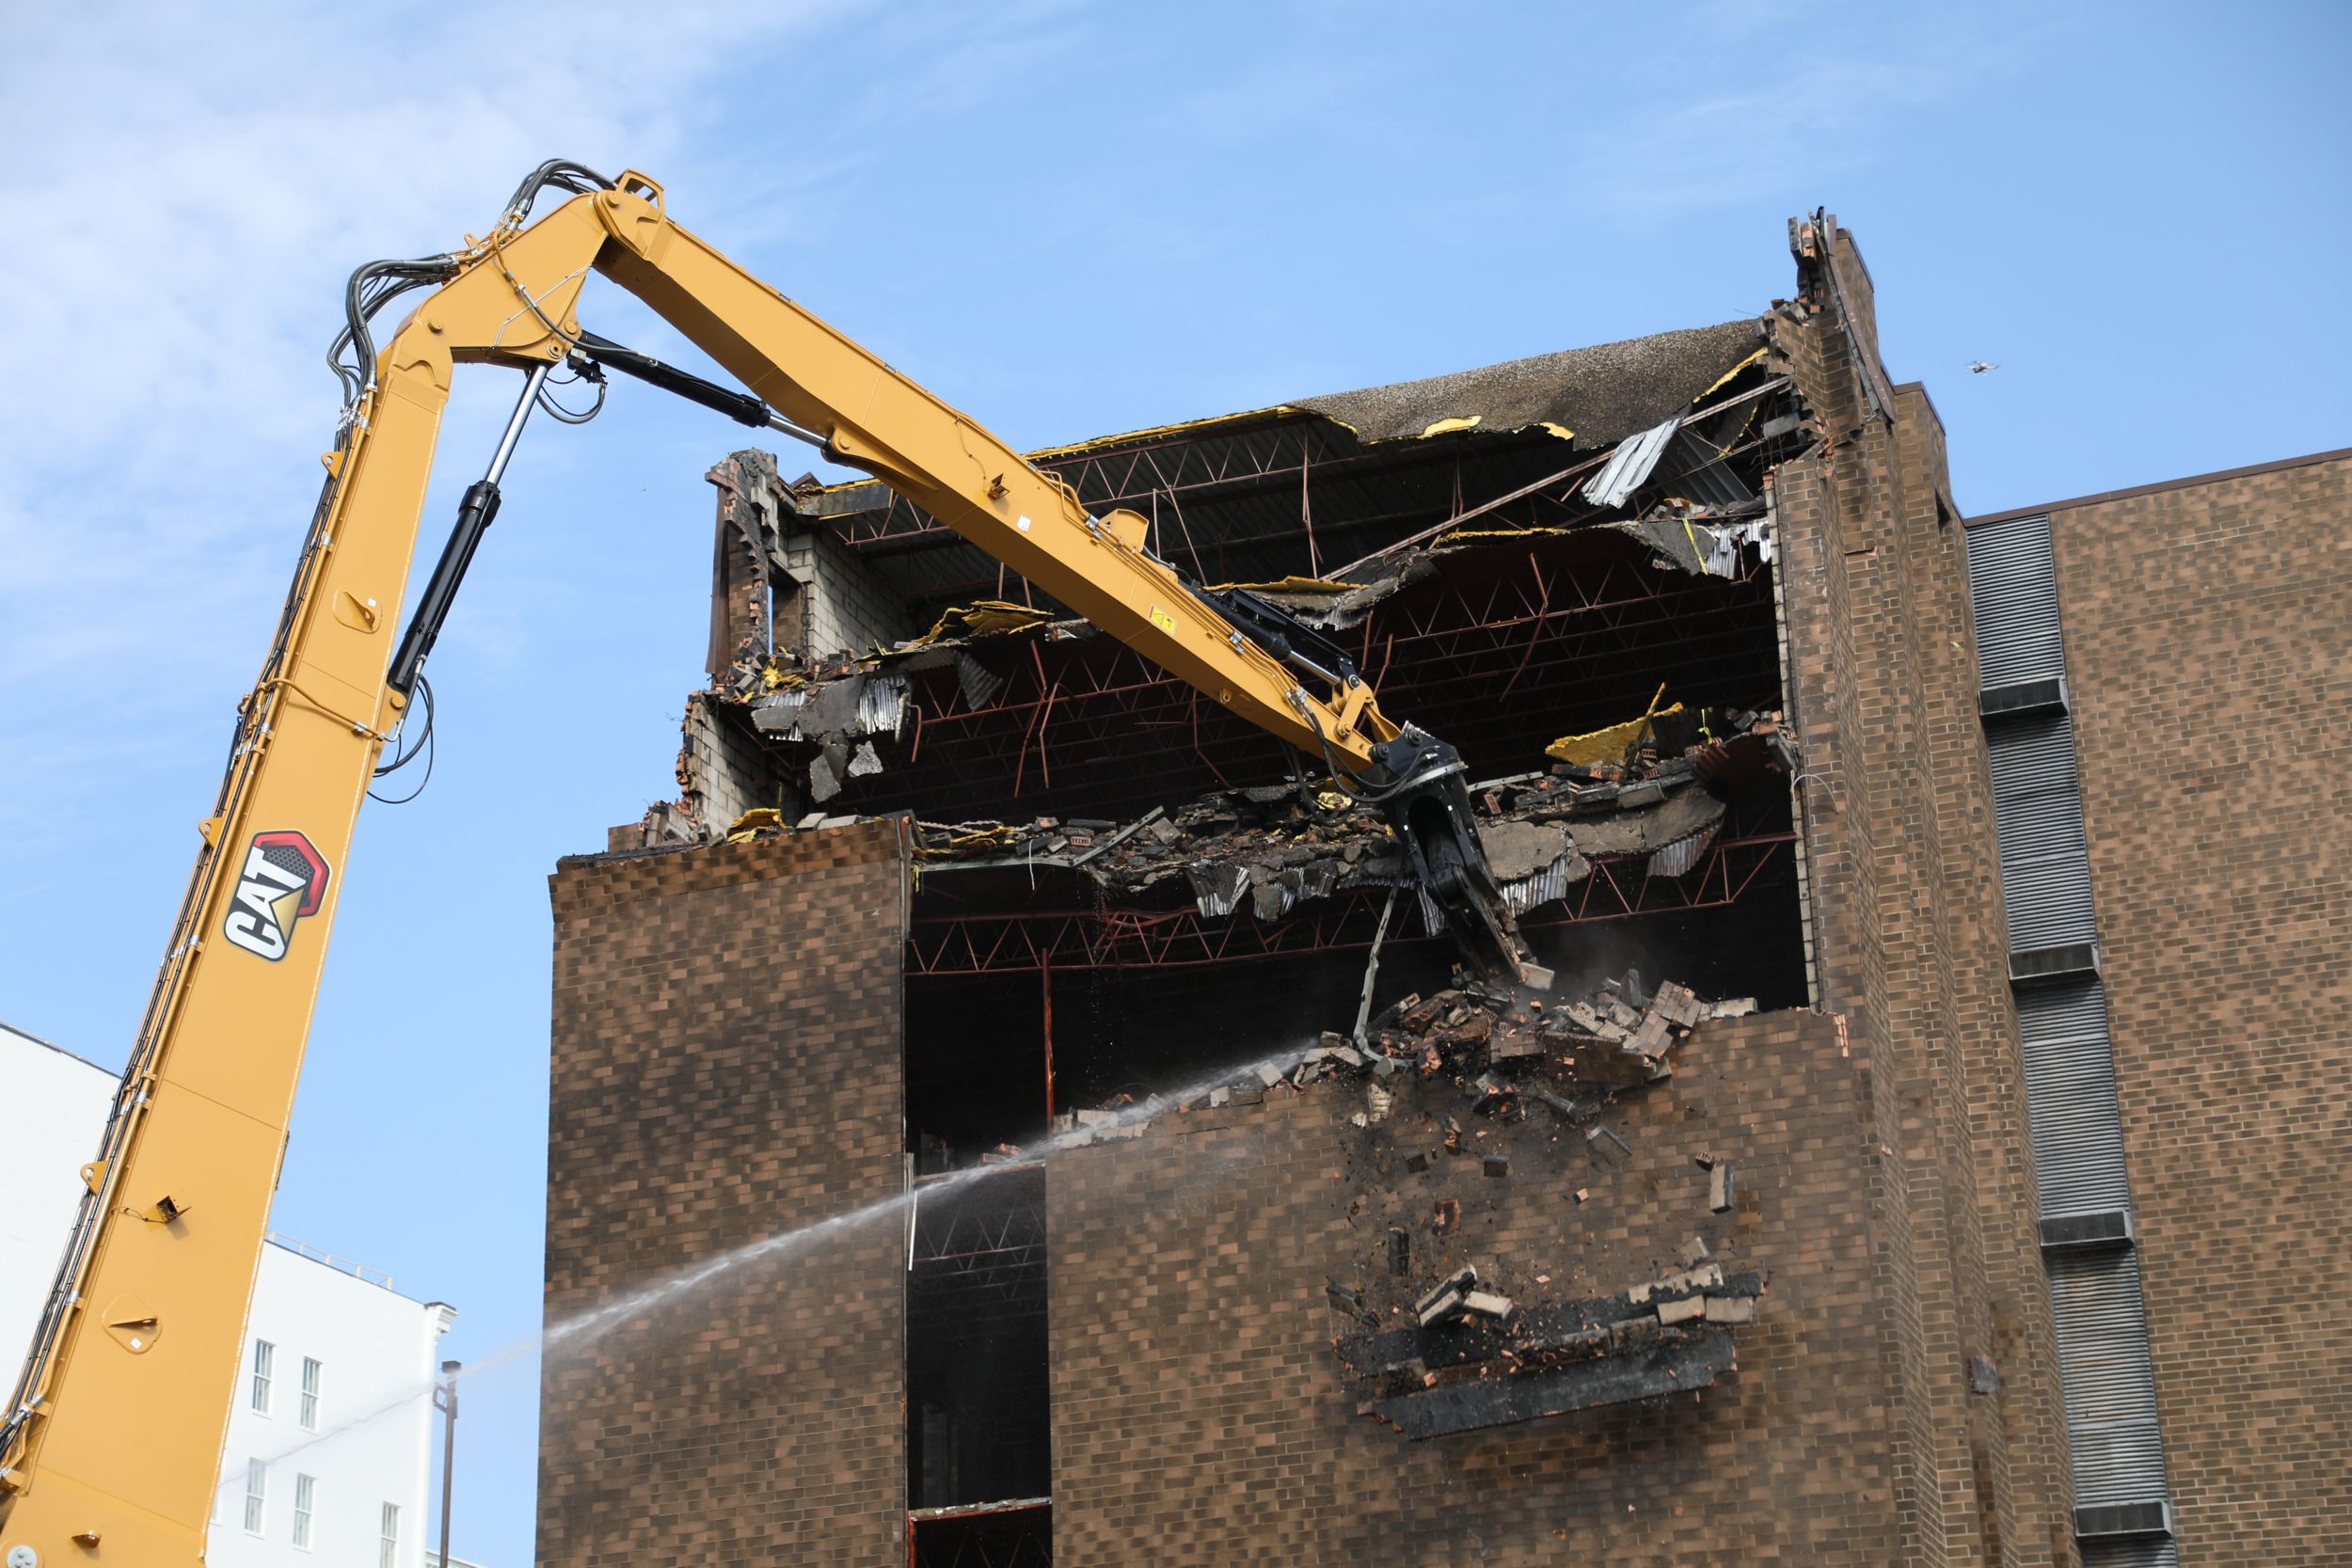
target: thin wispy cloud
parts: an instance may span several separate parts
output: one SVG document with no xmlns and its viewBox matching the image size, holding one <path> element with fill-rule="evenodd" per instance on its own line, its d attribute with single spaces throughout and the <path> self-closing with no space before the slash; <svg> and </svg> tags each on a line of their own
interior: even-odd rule
<svg viewBox="0 0 2352 1568">
<path fill-rule="evenodd" d="M 1884 127 L 1921 109 L 1947 105 L 1979 91 L 2027 58 L 2055 22 L 1998 10 L 1935 17 L 1889 46 L 1867 31 L 1832 35 L 1804 32 L 1804 48 L 1788 43 L 1807 24 L 1784 6 L 1719 4 L 1701 8 L 1685 18 L 1678 35 L 1658 40 L 1663 56 L 1712 60 L 1709 70 L 1664 71 L 1679 90 L 1660 95 L 1650 112 L 1625 116 L 1579 138 L 1578 184 L 1586 198 L 1621 219 L 1650 222 L 1754 199 L 1759 192 L 1825 192 L 1842 177 L 1872 166 L 1890 150 Z M 1724 71 L 1724 59 L 1742 59 L 1751 69 Z"/>
<path fill-rule="evenodd" d="M 654 24 L 638 7 L 537 3 L 448 8 L 185 8 L 164 5 L 19 14 L 0 78 L 0 143 L 29 151 L 0 169 L 0 201 L 30 221 L 0 274 L 14 351 L 0 383 L 0 708 L 19 756 L 62 755 L 96 690 L 167 668 L 174 688 L 220 690 L 248 676 L 253 648 L 215 646 L 191 628 L 250 625 L 249 603 L 274 604 L 321 474 L 311 457 L 330 444 L 337 391 L 322 362 L 346 274 L 359 260 L 443 249 L 488 224 L 518 174 L 549 155 L 686 169 L 706 85 L 753 49 L 817 33 L 843 6 L 672 5 Z M 156 747 L 180 745 L 175 705 L 162 705 L 140 732 Z M 28 789 L 31 769 L 10 769 L 6 790 Z"/>
</svg>

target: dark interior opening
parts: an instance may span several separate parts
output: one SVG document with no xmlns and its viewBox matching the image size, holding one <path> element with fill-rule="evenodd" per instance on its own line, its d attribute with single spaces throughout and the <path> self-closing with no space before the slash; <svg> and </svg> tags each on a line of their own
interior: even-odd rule
<svg viewBox="0 0 2352 1568">
<path fill-rule="evenodd" d="M 909 1508 L 918 1510 L 1046 1497 L 1051 1486 L 1044 1178 L 1041 1169 L 1017 1166 L 938 1183 L 917 1196 L 907 1288 Z"/>
<path fill-rule="evenodd" d="M 908 1134 L 919 1176 L 970 1167 L 1001 1143 L 1025 1147 L 1042 1136 L 1046 1127 L 1045 984 L 1036 972 L 966 975 L 909 975 L 906 984 L 906 1083 Z"/>
</svg>

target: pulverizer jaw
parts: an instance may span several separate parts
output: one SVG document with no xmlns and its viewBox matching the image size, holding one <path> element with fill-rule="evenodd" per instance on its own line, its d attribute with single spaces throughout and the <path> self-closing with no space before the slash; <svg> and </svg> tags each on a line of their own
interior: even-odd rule
<svg viewBox="0 0 2352 1568">
<path fill-rule="evenodd" d="M 1451 745 L 1407 724 L 1396 738 L 1376 748 L 1376 754 L 1391 782 L 1384 808 L 1401 843 L 1406 847 L 1414 875 L 1435 902 L 1470 965 L 1488 980 L 1546 989 L 1551 973 L 1534 962 L 1507 911 L 1480 841 L 1460 756 Z"/>
</svg>

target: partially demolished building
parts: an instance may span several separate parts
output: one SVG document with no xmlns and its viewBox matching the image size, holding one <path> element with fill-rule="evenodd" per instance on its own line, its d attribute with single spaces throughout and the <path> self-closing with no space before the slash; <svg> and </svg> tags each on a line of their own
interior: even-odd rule
<svg viewBox="0 0 2352 1568">
<path fill-rule="evenodd" d="M 1470 760 L 1482 834 L 1528 941 L 1559 979 L 1541 1001 L 1491 994 L 1465 979 L 1378 820 L 1294 754 L 1091 628 L 880 484 L 789 482 L 757 451 L 720 462 L 707 688 L 689 699 L 676 796 L 557 870 L 548 1314 L 560 1322 L 765 1238 L 840 1222 L 707 1279 L 696 1300 L 551 1346 L 544 1376 L 539 1560 L 979 1563 L 1560 1560 L 2048 1563 L 2173 1560 L 2180 1476 L 2106 1464 L 2119 1418 L 2084 1401 L 2117 1343 L 2051 1247 L 2049 1094 L 2013 976 L 2022 850 L 1980 708 L 1969 552 L 1924 389 L 1890 384 L 1877 356 L 1870 280 L 1848 234 L 1821 214 L 1790 225 L 1797 288 L 1766 316 L 1096 440 L 1036 454 L 1089 505 L 1150 516 L 1152 550 L 1212 584 L 1245 584 L 1351 647 L 1389 712 L 1438 732 Z"/>
</svg>

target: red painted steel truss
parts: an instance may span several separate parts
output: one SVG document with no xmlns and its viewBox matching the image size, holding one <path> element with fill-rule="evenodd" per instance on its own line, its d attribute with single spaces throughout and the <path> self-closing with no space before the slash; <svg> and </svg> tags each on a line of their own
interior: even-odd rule
<svg viewBox="0 0 2352 1568">
<path fill-rule="evenodd" d="M 1051 1561 L 1052 1512 L 1050 1499 L 1024 1499 L 1012 1502 L 914 1511 L 907 1517 L 909 1568 L 1045 1568 Z"/>
<path fill-rule="evenodd" d="M 1264 924 L 1242 914 L 1211 920 L 1189 907 L 1174 911 L 1103 910 L 917 915 L 906 944 L 908 974 L 978 974 L 1089 968 L 1170 967 L 1218 964 L 1370 946 L 1387 893 L 1367 887 L 1314 901 L 1282 920 Z M 1688 872 L 1677 878 L 1646 875 L 1644 855 L 1594 863 L 1591 875 L 1572 886 L 1565 901 L 1532 911 L 1521 926 L 1537 928 L 1731 905 L 1791 852 L 1793 832 L 1761 832 L 1715 840 Z M 1444 938 L 1402 937 L 1392 928 L 1388 942 L 1438 941 Z"/>
<path fill-rule="evenodd" d="M 1613 718 L 1616 707 L 1646 702 L 1661 680 L 1674 691 L 1750 700 L 1772 688 L 1768 567 L 1749 562 L 1728 578 L 1659 570 L 1646 547 L 1614 534 L 1538 535 L 1446 558 L 1436 575 L 1378 604 L 1359 626 L 1341 633 L 1393 716 L 1445 715 L 1442 733 L 1481 770 L 1504 772 L 1555 735 Z M 951 668 L 911 673 L 910 716 L 880 775 L 851 784 L 842 804 L 863 812 L 907 808 L 929 819 L 961 819 L 976 800 L 997 800 L 999 813 L 1020 813 L 1045 792 L 1076 790 L 1095 812 L 1115 816 L 1179 792 L 1249 783 L 1281 763 L 1263 736 L 1108 637 L 1059 642 L 1038 637 L 974 648 L 1000 684 L 977 705 Z"/>
</svg>

